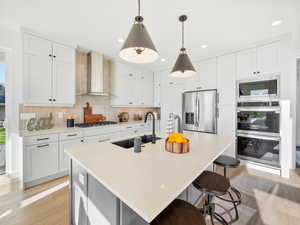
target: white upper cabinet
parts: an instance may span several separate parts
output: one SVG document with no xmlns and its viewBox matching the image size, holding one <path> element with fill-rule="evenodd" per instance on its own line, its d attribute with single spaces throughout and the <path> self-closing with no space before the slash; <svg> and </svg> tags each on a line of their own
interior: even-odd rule
<svg viewBox="0 0 300 225">
<path fill-rule="evenodd" d="M 24 97 L 25 103 L 35 104 L 36 105 L 51 104 L 52 92 L 52 85 L 51 87 L 52 79 L 52 45 L 50 41 L 44 40 L 33 36 L 25 35 L 24 38 L 24 73 L 25 77 L 24 82 Z"/>
<path fill-rule="evenodd" d="M 214 58 L 195 63 L 194 62 L 194 66 L 195 68 L 197 73 L 192 77 L 186 79 L 186 85 L 185 89 L 187 90 L 191 90 L 212 89 L 216 89 L 217 85 L 216 78 L 217 80 L 217 67 L 216 58 Z"/>
<path fill-rule="evenodd" d="M 263 75 L 267 75 L 278 74 L 280 70 L 279 67 L 279 51 L 280 47 L 279 42 L 266 45 L 256 48 L 244 51 L 237 53 L 237 79 L 240 80 L 249 79 L 253 79 L 258 78 Z"/>
<path fill-rule="evenodd" d="M 256 49 L 251 49 L 249 50 L 248 50 L 237 53 L 237 79 L 239 80 L 248 79 L 254 76 L 256 71 Z"/>
<path fill-rule="evenodd" d="M 139 70 L 123 64 L 119 63 L 112 63 L 111 70 L 111 106 L 153 106 L 153 73 L 146 71 Z"/>
<path fill-rule="evenodd" d="M 67 106 L 75 104 L 75 49 L 62 45 L 28 34 L 24 34 L 24 41 L 23 39 L 24 47 L 24 102 L 26 105 L 41 106 Z"/>
<path fill-rule="evenodd" d="M 75 53 L 74 49 L 57 44 L 53 44 L 53 52 L 54 56 L 53 65 L 53 102 L 56 104 L 62 105 L 75 104 L 75 85 L 76 87 L 75 80 Z"/>
<path fill-rule="evenodd" d="M 234 105 L 235 101 L 235 95 L 236 71 L 236 55 L 234 54 L 229 54 L 231 55 L 227 55 L 219 57 L 218 56 L 217 63 L 217 69 L 218 73 L 217 78 L 217 88 L 219 96 L 219 105 Z"/>
<path fill-rule="evenodd" d="M 279 73 L 280 70 L 279 65 L 279 50 L 280 48 L 279 43 L 274 43 L 267 45 L 257 48 L 257 71 L 258 75 L 269 75 Z"/>
<path fill-rule="evenodd" d="M 160 94 L 161 78 L 161 73 L 159 72 L 154 74 L 154 107 L 159 107 L 161 106 L 160 99 Z"/>
</svg>

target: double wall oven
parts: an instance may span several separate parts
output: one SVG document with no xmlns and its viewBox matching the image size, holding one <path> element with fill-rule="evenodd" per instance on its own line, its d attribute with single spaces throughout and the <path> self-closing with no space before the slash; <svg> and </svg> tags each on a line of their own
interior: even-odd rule
<svg viewBox="0 0 300 225">
<path fill-rule="evenodd" d="M 249 85 L 245 82 L 242 83 L 243 87 L 239 86 L 240 89 L 246 86 L 248 90 L 255 89 L 255 91 L 244 91 L 243 93 L 249 93 L 254 95 L 253 98 L 247 97 L 244 98 L 239 95 L 239 100 L 237 104 L 237 154 L 239 158 L 276 167 L 280 167 L 280 102 L 276 99 L 275 101 L 275 95 L 273 95 L 274 99 L 269 96 L 262 98 L 264 94 L 271 93 L 277 93 L 276 97 L 278 97 L 278 85 L 274 84 L 274 80 L 265 80 L 263 86 L 259 82 L 256 87 L 251 80 L 251 85 Z M 272 89 L 272 91 L 267 91 L 268 87 Z M 256 90 L 261 89 L 260 92 Z M 259 98 L 256 97 L 258 93 Z M 276 80 L 277 84 L 278 80 Z"/>
</svg>

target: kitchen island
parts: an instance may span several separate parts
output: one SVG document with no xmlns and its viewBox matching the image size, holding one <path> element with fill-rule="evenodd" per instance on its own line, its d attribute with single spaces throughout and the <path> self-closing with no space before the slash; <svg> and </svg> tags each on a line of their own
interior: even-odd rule
<svg viewBox="0 0 300 225">
<path fill-rule="evenodd" d="M 136 224 L 148 224 L 174 200 L 179 197 L 192 203 L 190 186 L 194 179 L 210 166 L 215 159 L 220 155 L 234 142 L 234 138 L 217 135 L 193 132 L 184 132 L 186 138 L 190 139 L 190 152 L 185 154 L 175 154 L 164 151 L 166 134 L 158 133 L 157 136 L 163 138 L 156 141 L 156 144 L 149 143 L 144 145 L 141 153 L 134 153 L 132 148 L 126 149 L 113 144 L 112 140 L 94 144 L 87 144 L 66 148 L 65 151 L 71 159 L 71 221 L 72 225 L 99 224 L 123 225 Z"/>
</svg>

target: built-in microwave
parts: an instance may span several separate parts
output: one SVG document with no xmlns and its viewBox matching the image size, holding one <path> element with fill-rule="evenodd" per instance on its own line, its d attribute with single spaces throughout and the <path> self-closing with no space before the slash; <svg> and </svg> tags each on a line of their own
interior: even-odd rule
<svg viewBox="0 0 300 225">
<path fill-rule="evenodd" d="M 260 79 L 255 80 L 239 81 L 237 82 L 238 92 L 238 97 L 240 100 L 244 100 L 249 99 L 247 100 L 256 99 L 279 99 L 280 95 L 279 80 L 279 76 L 276 76 L 276 77 Z"/>
</svg>

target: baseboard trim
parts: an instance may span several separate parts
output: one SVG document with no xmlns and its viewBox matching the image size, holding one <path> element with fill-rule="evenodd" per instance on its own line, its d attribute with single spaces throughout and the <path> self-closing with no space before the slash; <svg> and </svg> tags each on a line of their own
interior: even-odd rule
<svg viewBox="0 0 300 225">
<path fill-rule="evenodd" d="M 242 160 L 242 163 L 248 168 L 254 169 L 269 173 L 280 176 L 282 176 L 281 172 L 281 168 L 272 167 L 267 165 L 263 165 L 258 163 Z"/>
<path fill-rule="evenodd" d="M 56 174 L 45 177 L 35 180 L 32 181 L 24 182 L 23 187 L 25 189 L 27 189 L 34 186 L 48 182 L 55 179 L 63 177 L 69 175 L 69 172 L 68 171 L 64 171 L 62 172 L 56 173 Z"/>
</svg>

